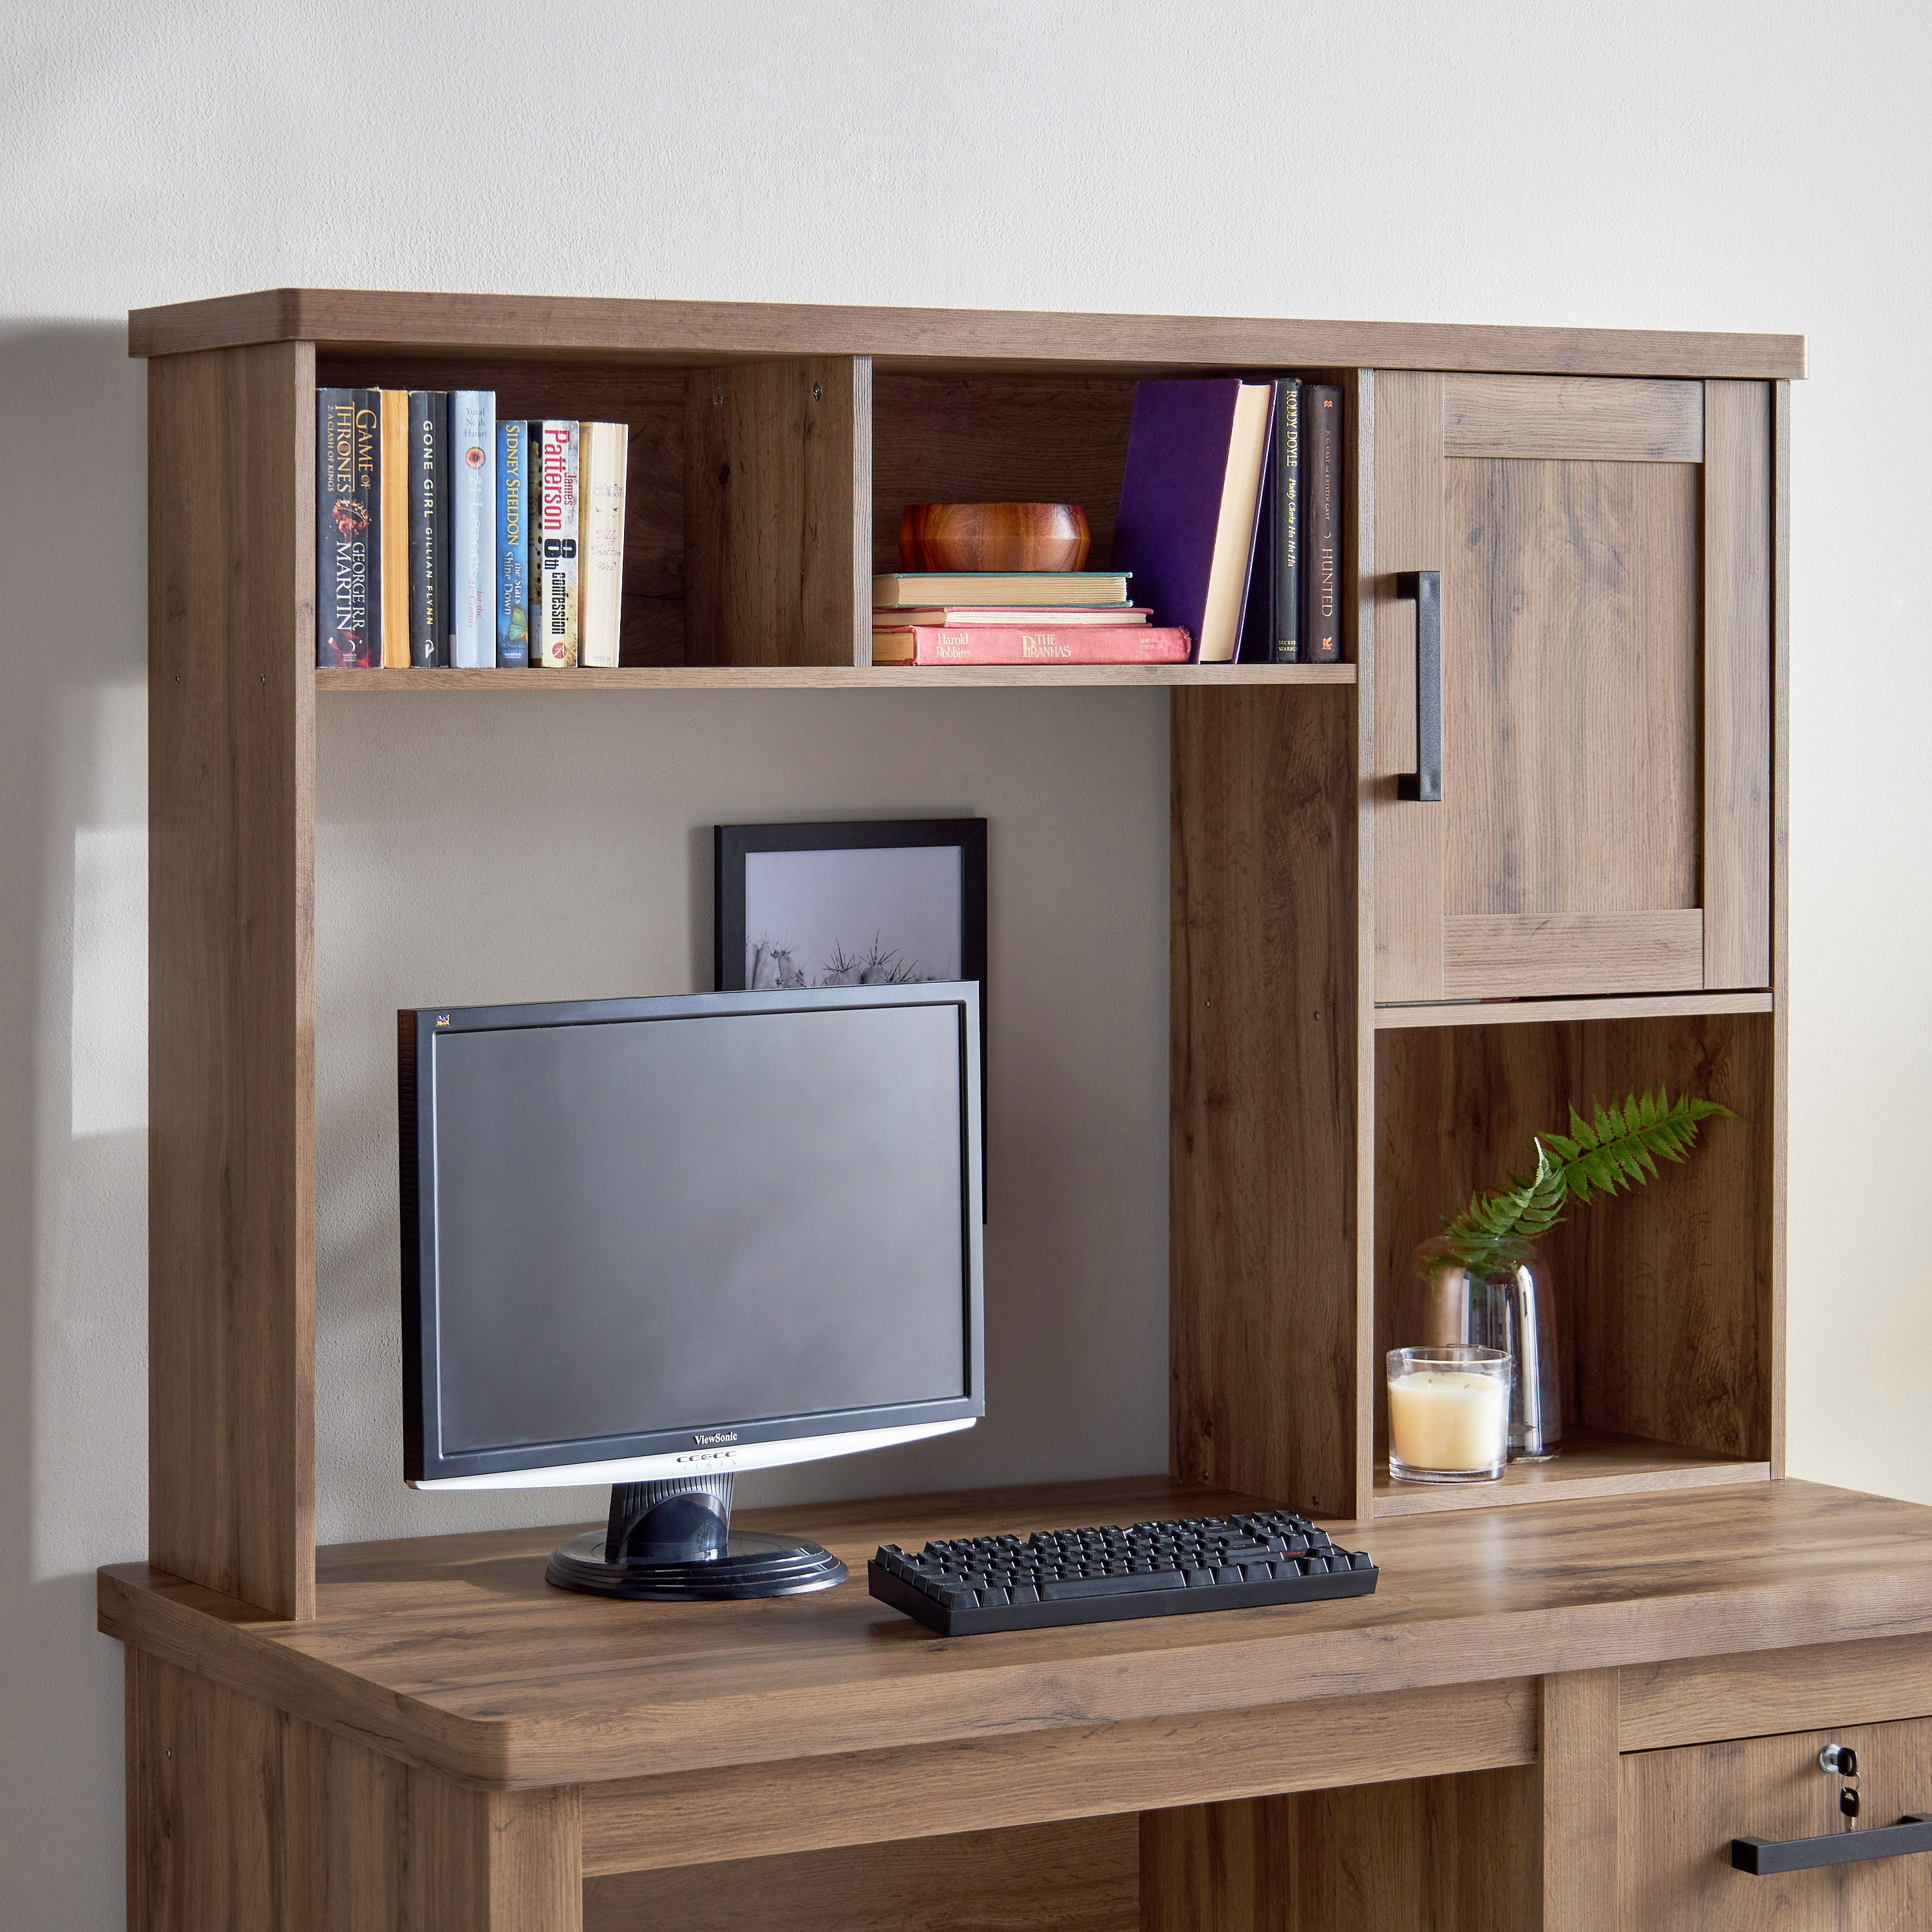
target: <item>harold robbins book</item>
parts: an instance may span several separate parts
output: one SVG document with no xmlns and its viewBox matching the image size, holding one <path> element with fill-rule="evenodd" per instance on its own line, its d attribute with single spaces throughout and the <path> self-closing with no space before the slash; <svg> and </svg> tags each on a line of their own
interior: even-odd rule
<svg viewBox="0 0 1932 1932">
<path fill-rule="evenodd" d="M 324 388 L 318 392 L 317 553 L 317 662 L 326 667 L 376 668 L 379 662 L 378 626 L 381 604 L 378 482 L 381 426 L 380 396 L 374 389 Z"/>
</svg>

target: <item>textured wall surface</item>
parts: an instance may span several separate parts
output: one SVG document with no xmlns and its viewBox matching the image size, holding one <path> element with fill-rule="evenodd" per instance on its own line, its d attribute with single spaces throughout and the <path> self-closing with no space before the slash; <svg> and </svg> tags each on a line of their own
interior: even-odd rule
<svg viewBox="0 0 1932 1932">
<path fill-rule="evenodd" d="M 1928 1071 L 1926 806 L 1913 778 L 1932 684 L 1922 608 L 1932 511 L 1924 292 L 1932 276 L 1922 98 L 1932 16 L 1902 0 L 1838 10 L 1735 4 L 1245 6 L 828 4 L 474 7 L 16 4 L 1 16 L 0 578 L 6 590 L 0 672 L 0 1922 L 106 1928 L 121 1915 L 119 1653 L 92 1630 L 92 1566 L 141 1553 L 143 1524 L 144 387 L 121 333 L 127 308 L 278 283 L 1807 331 L 1814 373 L 1796 402 L 1791 1457 L 1796 1472 L 1932 1500 L 1921 1094 Z M 320 1526 L 330 1538 L 580 1512 L 579 1495 L 429 1503 L 398 1483 L 388 1024 L 398 1003 L 703 985 L 710 899 L 704 830 L 715 817 L 987 810 L 994 816 L 995 1414 L 964 1445 L 768 1479 L 764 1496 L 1157 1465 L 1163 1439 L 1165 736 L 1158 698 L 925 694 L 840 704 L 806 694 L 566 705 L 326 707 L 320 824 Z M 540 179 L 530 116 L 542 74 L 559 90 Z"/>
</svg>

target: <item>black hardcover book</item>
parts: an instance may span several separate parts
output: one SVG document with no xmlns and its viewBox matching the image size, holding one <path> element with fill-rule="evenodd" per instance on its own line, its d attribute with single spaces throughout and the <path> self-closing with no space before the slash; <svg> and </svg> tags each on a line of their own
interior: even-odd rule
<svg viewBox="0 0 1932 1932">
<path fill-rule="evenodd" d="M 322 388 L 318 392 L 317 546 L 317 664 L 330 667 L 373 668 L 380 662 L 376 619 L 380 609 L 380 395 L 373 389 Z"/>
<path fill-rule="evenodd" d="M 412 666 L 446 666 L 450 663 L 449 538 L 447 490 L 448 398 L 446 392 L 411 391 L 409 394 L 408 433 L 411 472 L 409 499 L 410 627 L 410 660 Z"/>
<path fill-rule="evenodd" d="M 1303 386 L 1303 415 L 1300 427 L 1304 458 L 1300 518 L 1303 540 L 1301 661 L 1311 663 L 1340 662 L 1339 478 L 1340 394 L 1333 386 L 1310 384 Z"/>
<path fill-rule="evenodd" d="M 1278 383 L 1274 445 L 1270 472 L 1274 494 L 1271 506 L 1273 578 L 1271 660 L 1276 663 L 1295 663 L 1300 658 L 1301 606 L 1300 583 L 1300 410 L 1304 386 L 1298 378 L 1284 377 Z"/>
</svg>

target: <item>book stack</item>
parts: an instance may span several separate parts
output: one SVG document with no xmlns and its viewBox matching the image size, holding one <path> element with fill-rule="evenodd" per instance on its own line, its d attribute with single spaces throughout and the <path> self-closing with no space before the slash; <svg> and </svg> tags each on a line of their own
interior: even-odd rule
<svg viewBox="0 0 1932 1932">
<path fill-rule="evenodd" d="M 317 544 L 317 664 L 328 667 L 614 668 L 619 662 L 628 427 L 626 424 L 499 418 L 494 391 L 412 391 L 325 388 L 318 392 Z"/>
<path fill-rule="evenodd" d="M 1096 572 L 908 572 L 874 577 L 872 655 L 874 664 L 1162 664 L 1186 661 L 1192 646 L 1186 631 L 1150 624 L 1148 608 L 1128 602 L 1130 576 L 1124 571 Z"/>
<path fill-rule="evenodd" d="M 1129 571 L 1156 624 L 1184 628 L 1196 639 L 1198 662 L 1334 663 L 1340 661 L 1338 496 L 1340 394 L 1336 388 L 1286 376 L 1258 382 L 1231 379 L 1145 380 L 1137 384 L 1113 549 L 1114 563 Z"/>
</svg>

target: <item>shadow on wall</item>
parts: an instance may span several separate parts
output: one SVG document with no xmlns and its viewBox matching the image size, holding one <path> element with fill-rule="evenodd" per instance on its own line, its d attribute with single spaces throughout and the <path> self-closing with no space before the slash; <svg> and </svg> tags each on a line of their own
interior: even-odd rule
<svg viewBox="0 0 1932 1932">
<path fill-rule="evenodd" d="M 7 586 L 8 636 L 0 657 L 0 1732 L 12 1746 L 0 1759 L 0 1918 L 18 1924 L 117 1924 L 123 1910 L 120 1654 L 93 1627 L 93 1567 L 145 1550 L 146 1017 L 145 382 L 118 325 L 22 324 L 0 332 L 0 418 L 8 425 L 8 460 L 0 466 L 0 580 Z"/>
</svg>

